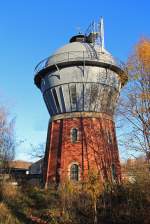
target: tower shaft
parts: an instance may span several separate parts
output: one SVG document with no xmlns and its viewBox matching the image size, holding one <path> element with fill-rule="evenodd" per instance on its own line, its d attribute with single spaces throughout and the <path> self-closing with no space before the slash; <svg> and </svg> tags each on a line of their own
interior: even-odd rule
<svg viewBox="0 0 150 224">
<path fill-rule="evenodd" d="M 77 179 L 82 181 L 87 179 L 89 173 L 94 172 L 102 179 L 100 180 L 115 181 L 119 182 L 121 179 L 121 174 L 117 143 L 115 131 L 115 125 L 111 117 L 105 114 L 100 113 L 95 115 L 92 113 L 86 113 L 80 115 L 76 113 L 76 117 L 65 118 L 62 114 L 61 119 L 54 120 L 49 123 L 49 129 L 47 139 L 47 145 L 45 157 L 44 162 L 44 182 L 47 184 L 45 185 L 54 183 L 58 184 L 72 178 L 71 168 L 70 170 L 71 165 L 76 164 L 79 168 L 78 176 Z M 73 133 L 73 129 L 77 129 L 77 133 Z M 114 169 L 114 164 L 115 166 L 115 172 Z"/>
</svg>

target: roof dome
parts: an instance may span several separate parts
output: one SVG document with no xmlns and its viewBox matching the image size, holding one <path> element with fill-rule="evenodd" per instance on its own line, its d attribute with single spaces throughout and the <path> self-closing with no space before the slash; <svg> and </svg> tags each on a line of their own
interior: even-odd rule
<svg viewBox="0 0 150 224">
<path fill-rule="evenodd" d="M 94 60 L 110 64 L 117 65 L 117 63 L 113 57 L 107 50 L 103 49 L 103 51 L 102 51 L 100 46 L 95 44 L 94 45 L 86 42 L 81 42 L 75 41 L 77 42 L 72 42 L 67 44 L 55 51 L 53 55 L 48 58 L 47 62 L 47 66 L 49 66 L 55 63 L 57 64 L 57 63 L 70 60 L 72 61 L 77 60 Z"/>
<path fill-rule="evenodd" d="M 99 44 L 98 45 L 96 41 L 93 41 L 93 38 L 96 38 L 97 33 L 91 33 L 88 35 L 89 36 L 80 34 L 72 37 L 70 40 L 70 43 L 67 44 L 57 50 L 49 57 L 43 60 L 36 66 L 35 71 L 36 74 L 34 79 L 37 86 L 40 87 L 40 84 L 43 76 L 49 72 L 50 72 L 73 66 L 93 66 L 98 67 L 107 68 L 117 73 L 121 78 L 121 80 L 123 76 L 122 86 L 125 82 L 127 80 L 127 76 L 126 76 L 121 68 L 121 66 L 120 62 L 113 57 L 104 47 L 104 43 Z"/>
</svg>

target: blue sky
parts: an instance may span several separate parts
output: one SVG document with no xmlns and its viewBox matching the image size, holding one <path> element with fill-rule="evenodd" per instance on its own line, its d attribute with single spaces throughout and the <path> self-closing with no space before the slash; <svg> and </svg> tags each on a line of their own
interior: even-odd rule
<svg viewBox="0 0 150 224">
<path fill-rule="evenodd" d="M 12 0 L 4 1 L 0 0 L 0 94 L 1 102 L 7 105 L 12 116 L 16 116 L 16 135 L 18 139 L 25 141 L 17 148 L 16 155 L 16 159 L 30 159 L 29 156 L 31 148 L 29 144 L 37 145 L 38 143 L 45 142 L 49 117 L 40 92 L 33 83 L 34 68 L 39 61 L 53 53 L 58 48 L 68 42 L 69 38 L 78 32 L 78 26 L 84 32 L 92 20 L 98 20 L 100 16 L 103 16 L 105 25 L 105 46 L 112 54 L 122 60 L 126 60 L 128 56 L 131 52 L 134 45 L 141 37 L 150 36 L 150 0 L 129 0 L 123 1 L 107 0 L 78 0 L 74 1 L 70 0 Z"/>
</svg>

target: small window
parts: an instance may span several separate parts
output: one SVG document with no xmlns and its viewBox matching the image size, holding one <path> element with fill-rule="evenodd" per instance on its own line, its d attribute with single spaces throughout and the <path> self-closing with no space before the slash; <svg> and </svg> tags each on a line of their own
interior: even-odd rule
<svg viewBox="0 0 150 224">
<path fill-rule="evenodd" d="M 111 132 L 110 134 L 109 130 L 106 130 L 105 134 L 106 138 L 105 136 L 107 142 L 109 143 L 107 144 L 112 144 Z"/>
<path fill-rule="evenodd" d="M 112 141 L 110 132 L 108 132 L 107 135 L 108 139 L 108 143 L 111 144 L 112 144 Z"/>
<path fill-rule="evenodd" d="M 114 164 L 112 164 L 112 177 L 114 181 L 116 178 L 116 169 Z"/>
<path fill-rule="evenodd" d="M 72 143 L 73 143 L 77 142 L 78 136 L 78 129 L 74 128 L 72 129 L 71 130 L 71 139 Z"/>
<path fill-rule="evenodd" d="M 74 181 L 78 181 L 79 179 L 79 168 L 77 164 L 72 164 L 70 168 L 70 180 Z"/>
</svg>

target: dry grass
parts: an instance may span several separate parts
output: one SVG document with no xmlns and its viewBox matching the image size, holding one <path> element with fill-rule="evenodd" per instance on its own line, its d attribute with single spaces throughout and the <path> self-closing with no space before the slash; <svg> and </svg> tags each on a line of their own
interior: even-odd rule
<svg viewBox="0 0 150 224">
<path fill-rule="evenodd" d="M 118 186 L 118 185 L 107 186 L 102 193 L 99 186 L 93 186 L 93 182 L 89 182 L 87 187 L 84 189 L 68 184 L 56 190 L 48 189 L 46 190 L 35 187 L 28 186 L 26 185 L 21 188 L 14 186 L 9 183 L 5 183 L 0 189 L 2 193 L 2 200 L 0 203 L 0 224 L 31 224 L 35 223 L 44 224 L 93 224 L 94 213 L 93 208 L 93 197 L 96 198 L 97 212 L 98 223 L 105 224 L 146 224 L 150 224 L 150 217 L 148 211 L 150 208 L 150 195 L 149 191 L 150 187 L 150 178 L 147 172 L 143 172 L 138 175 L 134 174 L 135 178 L 135 182 L 132 183 L 128 182 Z M 100 189 L 100 195 L 96 193 Z"/>
<path fill-rule="evenodd" d="M 2 186 L 1 187 L 1 191 L 3 198 L 6 198 L 13 199 L 19 194 L 19 190 L 17 186 L 13 185 L 12 182 L 4 182 Z"/>
<path fill-rule="evenodd" d="M 8 208 L 5 203 L 1 202 L 0 205 L 0 224 L 20 224 L 20 223 L 17 218 L 13 216 L 11 212 Z"/>
</svg>

